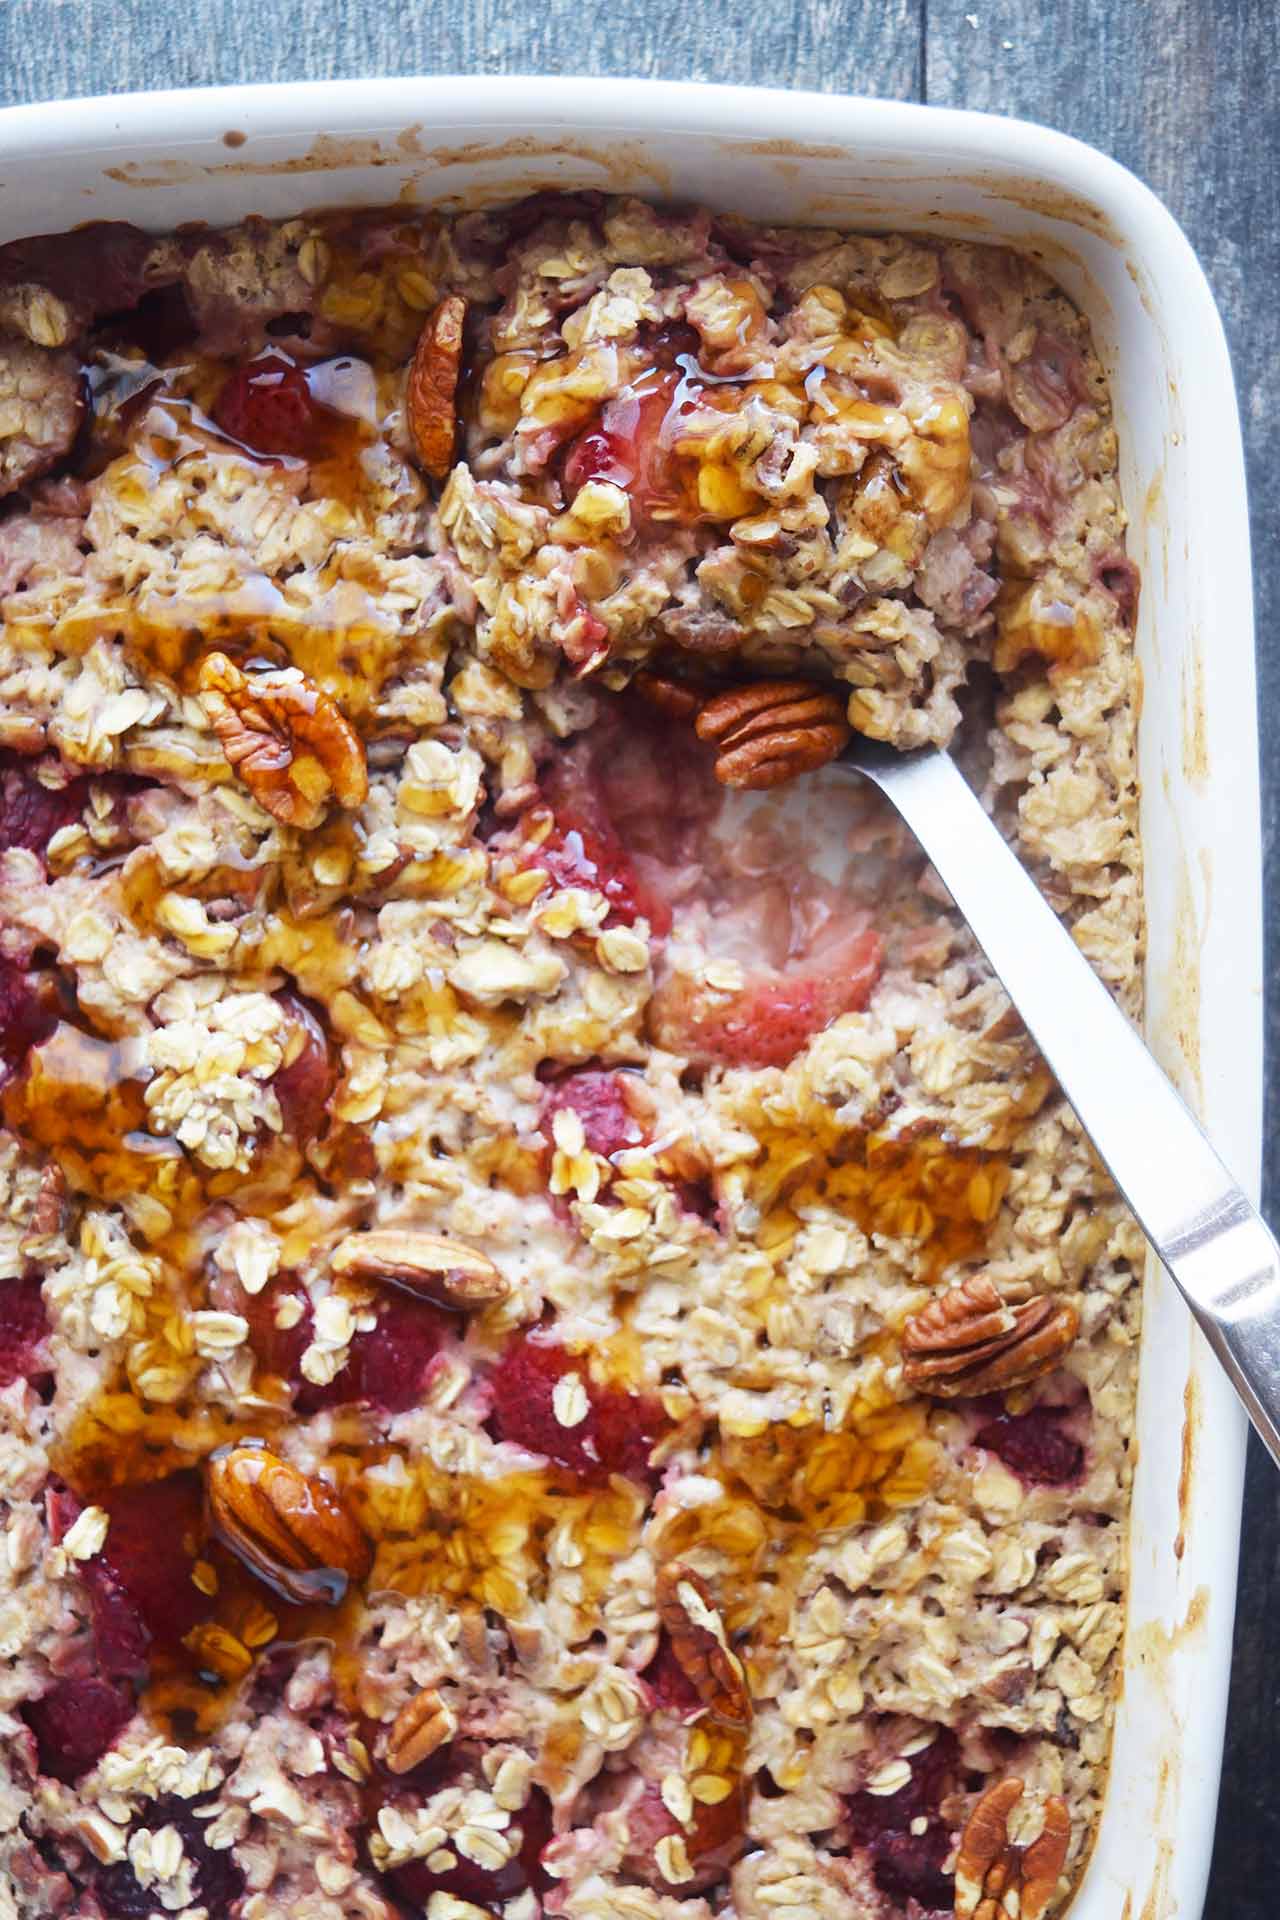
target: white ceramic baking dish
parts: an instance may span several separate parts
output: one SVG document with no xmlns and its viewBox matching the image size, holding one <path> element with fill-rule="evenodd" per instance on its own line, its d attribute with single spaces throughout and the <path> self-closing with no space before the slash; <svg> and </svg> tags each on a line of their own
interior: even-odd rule
<svg viewBox="0 0 1280 1920">
<path fill-rule="evenodd" d="M 904 227 L 1009 242 L 1038 254 L 1089 315 L 1116 398 L 1132 553 L 1144 575 L 1138 640 L 1144 683 L 1141 753 L 1149 925 L 1148 1036 L 1238 1175 L 1256 1194 L 1261 1138 L 1260 848 L 1249 556 L 1241 443 L 1227 350 L 1211 294 L 1189 245 L 1167 212 L 1137 180 L 1095 151 L 1036 126 L 929 108 L 782 92 L 624 81 L 442 78 L 161 93 L 0 112 L 0 239 L 65 228 L 93 218 L 127 219 L 153 228 L 338 205 L 507 199 L 541 185 L 598 186 L 708 203 L 765 218 L 864 228 Z M 1129 1624 L 1111 1784 L 1097 1849 L 1072 1914 L 1078 1920 L 1191 1920 L 1200 1913 L 1212 1838 L 1230 1648 L 1244 1445 L 1244 1422 L 1200 1337 L 1161 1273 L 1149 1275 L 1143 1345 Z"/>
</svg>

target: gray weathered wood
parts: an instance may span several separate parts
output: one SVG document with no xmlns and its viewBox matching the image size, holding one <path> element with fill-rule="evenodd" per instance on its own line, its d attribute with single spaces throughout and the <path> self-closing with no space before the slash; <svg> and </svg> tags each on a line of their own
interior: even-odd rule
<svg viewBox="0 0 1280 1920">
<path fill-rule="evenodd" d="M 459 72 L 628 74 L 810 87 L 916 97 L 921 77 L 923 0 L 799 0 L 774 7 L 741 0 L 710 8 L 679 0 L 623 0 L 623 4 L 585 5 L 579 0 L 444 0 L 345 0 L 185 0 L 0 0 L 0 99 L 29 100 L 135 88 L 360 75 Z"/>
<path fill-rule="evenodd" d="M 869 93 L 1022 114 L 1083 136 L 1128 163 L 1164 197 L 1200 249 L 1224 312 L 1237 370 L 1250 457 L 1259 619 L 1269 893 L 1280 898 L 1280 560 L 1274 552 L 1279 494 L 1280 196 L 1274 183 L 1280 144 L 1276 0 L 794 0 L 725 0 L 713 8 L 666 0 L 362 0 L 4 0 L 0 0 L 0 103 L 161 86 L 367 74 L 457 71 L 640 74 Z M 1271 1920 L 1280 1902 L 1280 1725 L 1274 1621 L 1280 1620 L 1280 1509 L 1273 1476 L 1260 1457 L 1253 1459 L 1222 1816 L 1208 1920 Z M 1280 995 L 1270 1007 L 1272 1111 L 1280 1090 Z M 1280 1202 L 1280 1128 L 1267 1162 L 1271 1212 Z M 1280 972 L 1280 915 L 1272 914 L 1269 978 Z"/>
</svg>

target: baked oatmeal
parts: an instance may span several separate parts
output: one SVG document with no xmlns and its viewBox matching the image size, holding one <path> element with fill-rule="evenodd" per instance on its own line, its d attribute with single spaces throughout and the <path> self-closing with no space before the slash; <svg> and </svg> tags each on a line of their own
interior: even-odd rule
<svg viewBox="0 0 1280 1920">
<path fill-rule="evenodd" d="M 582 193 L 448 218 L 401 209 L 154 236 L 110 225 L 0 247 L 0 1057 L 0 1375 L 1 1913 L 260 1920 L 825 1920 L 1061 1914 L 1087 1855 L 1103 1796 L 1124 1584 L 1141 1238 L 921 852 L 881 802 L 823 771 L 855 729 L 904 747 L 946 741 L 1112 991 L 1135 1009 L 1143 935 L 1135 789 L 1133 604 L 1107 389 L 1083 319 L 1032 263 L 980 246 L 791 229 Z"/>
</svg>

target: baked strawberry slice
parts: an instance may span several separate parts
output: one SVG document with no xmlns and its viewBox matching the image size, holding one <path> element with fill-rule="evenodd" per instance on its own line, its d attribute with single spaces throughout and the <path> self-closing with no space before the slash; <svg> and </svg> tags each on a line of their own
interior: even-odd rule
<svg viewBox="0 0 1280 1920">
<path fill-rule="evenodd" d="M 244 1877 L 229 1849 L 212 1849 L 207 1842 L 208 1822 L 197 1819 L 191 1803 L 174 1795 L 148 1802 L 130 1832 L 156 1832 L 165 1827 L 174 1827 L 181 1837 L 184 1856 L 194 1869 L 194 1900 L 212 1916 L 227 1916 L 244 1891 Z M 97 1875 L 94 1889 L 106 1915 L 112 1920 L 147 1920 L 158 1911 L 155 1892 L 143 1887 L 128 1859 L 105 1866 Z"/>
<path fill-rule="evenodd" d="M 688 739 L 634 701 L 604 703 L 601 718 L 588 734 L 557 754 L 542 773 L 543 806 L 532 808 L 521 823 L 517 852 L 524 865 L 543 868 L 558 885 L 591 888 L 604 893 L 611 910 L 605 925 L 631 924 L 643 914 L 655 936 L 664 937 L 671 929 L 673 908 L 697 886 L 702 835 L 721 805 L 723 793 L 712 776 L 709 760 L 690 732 Z"/>
<path fill-rule="evenodd" d="M 615 1071 L 590 1068 L 569 1073 L 547 1085 L 538 1126 L 549 1146 L 553 1144 L 553 1123 L 557 1111 L 571 1110 L 581 1119 L 586 1146 L 594 1153 L 606 1159 L 625 1148 L 642 1144 L 646 1136 L 626 1099 L 627 1076 Z"/>
<path fill-rule="evenodd" d="M 953 1912 L 954 1874 L 943 1870 L 952 1846 L 951 1834 L 945 1826 L 935 1821 L 928 1824 L 923 1832 L 892 1832 L 882 1835 L 873 1848 L 873 1879 L 882 1892 L 906 1907 L 908 1900 L 916 1903 L 913 1912 L 949 1918 Z"/>
<path fill-rule="evenodd" d="M 88 798 L 89 780 L 78 777 L 57 788 L 48 787 L 35 777 L 31 763 L 6 757 L 0 763 L 0 851 L 21 848 L 43 857 L 55 833 L 79 819 Z"/>
<path fill-rule="evenodd" d="M 39 1277 L 14 1277 L 0 1280 L 0 1389 L 20 1377 L 33 1382 L 50 1377 L 51 1368 L 44 1347 L 49 1328 Z"/>
<path fill-rule="evenodd" d="M 672 919 L 664 901 L 645 886 L 612 819 L 596 769 L 594 743 L 587 740 L 559 755 L 542 774 L 543 803 L 530 808 L 520 823 L 522 865 L 546 871 L 557 888 L 582 888 L 602 894 L 610 906 L 605 926 L 629 925 L 644 916 L 658 936 L 668 932 Z"/>
<path fill-rule="evenodd" d="M 910 1780 L 894 1794 L 880 1795 L 861 1790 L 848 1796 L 845 1801 L 852 1840 L 859 1845 L 870 1844 L 886 1833 L 907 1831 L 918 1818 L 936 1818 L 941 1801 L 954 1786 L 959 1768 L 959 1752 L 955 1734 L 948 1728 L 939 1728 L 930 1744 L 908 1758 L 911 1774 Z"/>
<path fill-rule="evenodd" d="M 623 392 L 606 403 L 597 419 L 569 444 L 563 466 L 564 490 L 569 500 L 589 481 L 604 481 L 628 492 L 634 525 L 646 528 L 658 515 L 667 520 L 681 516 L 685 499 L 670 441 L 672 414 L 679 411 L 681 378 L 676 370 L 655 367 L 643 374 Z"/>
<path fill-rule="evenodd" d="M 257 1294 L 251 1295 L 240 1291 L 227 1305 L 246 1319 L 249 1329 L 248 1340 L 261 1372 L 275 1376 L 293 1386 L 300 1381 L 300 1361 L 313 1336 L 313 1324 L 310 1303 L 299 1282 L 288 1274 L 280 1274 Z M 279 1324 L 278 1313 L 283 1305 L 292 1303 L 296 1298 L 303 1302 L 301 1315 L 287 1327 Z"/>
<path fill-rule="evenodd" d="M 578 888 L 602 894 L 610 905 L 605 926 L 632 925 L 642 917 L 651 918 L 651 908 L 616 836 L 598 834 L 588 827 L 567 823 L 546 809 L 535 807 L 524 817 L 523 828 L 528 842 L 523 855 L 523 865 L 544 871 L 558 889 Z M 670 918 L 658 906 L 656 932 L 664 933 L 669 929 Z"/>
<path fill-rule="evenodd" d="M 192 1574 L 205 1532 L 202 1488 L 198 1474 L 184 1470 L 165 1479 L 109 1490 L 95 1501 L 109 1516 L 103 1549 L 80 1565 L 80 1574 L 89 1596 L 97 1660 L 101 1672 L 114 1678 L 144 1679 L 152 1648 L 173 1648 L 209 1611 L 209 1601 L 194 1584 Z M 55 1540 L 61 1538 L 83 1507 L 77 1496 L 64 1489 L 53 1489 L 49 1497 L 50 1528 Z"/>
<path fill-rule="evenodd" d="M 1063 1418 L 1071 1409 L 1040 1403 L 1019 1414 L 1002 1414 L 980 1427 L 973 1436 L 973 1445 L 996 1455 L 1024 1484 L 1063 1487 L 1077 1482 L 1084 1472 L 1085 1447 L 1062 1427 Z"/>
<path fill-rule="evenodd" d="M 234 371 L 224 384 L 213 406 L 213 419 L 222 432 L 255 454 L 316 460 L 326 457 L 346 424 L 344 417 L 315 397 L 306 370 L 279 349 L 270 349 Z"/>
<path fill-rule="evenodd" d="M 512 1826 L 518 1826 L 522 1837 L 519 1851 L 503 1866 L 491 1871 L 454 1850 L 456 1865 L 440 1870 L 430 1867 L 426 1861 L 413 1861 L 391 1871 L 387 1878 L 398 1896 L 412 1904 L 416 1910 L 425 1911 L 434 1893 L 445 1894 L 487 1909 L 529 1891 L 542 1895 L 553 1883 L 541 1866 L 541 1855 L 552 1835 L 551 1806 L 543 1792 L 534 1788 L 526 1805 L 512 1817 Z"/>
<path fill-rule="evenodd" d="M 951 1846 L 951 1832 L 938 1813 L 944 1798 L 955 1789 L 960 1761 L 957 1739 L 950 1729 L 940 1728 L 929 1746 L 908 1757 L 911 1779 L 894 1794 L 878 1795 L 862 1790 L 848 1796 L 845 1801 L 851 1843 L 870 1852 L 873 1878 L 880 1890 L 899 1902 L 915 1901 L 923 1912 L 952 1912 L 953 1877 L 942 1870 Z"/>
<path fill-rule="evenodd" d="M 746 1848 L 744 1795 L 741 1786 L 716 1805 L 697 1804 L 690 1830 L 682 1826 L 669 1811 L 662 1798 L 659 1785 L 649 1785 L 626 1806 L 628 1841 L 621 1868 L 651 1887 L 682 1899 L 704 1892 L 722 1881 Z M 676 1884 L 666 1880 L 656 1854 L 662 1840 L 677 1835 L 681 1836 L 693 1876 Z"/>
<path fill-rule="evenodd" d="M 711 987 L 701 975 L 674 971 L 658 986 L 647 1013 L 650 1036 L 661 1046 L 701 1066 L 784 1067 L 839 1015 L 864 1009 L 879 976 L 883 957 L 882 943 L 874 929 L 862 924 L 797 964 L 794 971 L 763 969 L 743 974 L 741 984 L 727 990 Z"/>
<path fill-rule="evenodd" d="M 589 1068 L 567 1073 L 548 1083 L 538 1126 L 547 1145 L 546 1163 L 550 1167 L 555 1114 L 565 1108 L 576 1112 L 582 1123 L 585 1143 L 592 1152 L 607 1161 L 626 1148 L 644 1144 L 653 1136 L 635 1111 L 643 1096 L 635 1075 L 603 1069 Z M 663 1171 L 662 1176 L 684 1212 L 714 1224 L 719 1203 L 709 1180 L 676 1178 Z M 568 1223 L 572 1216 L 568 1196 L 552 1195 L 552 1206 L 559 1219 Z M 602 1189 L 606 1191 L 613 1177 L 611 1168 L 602 1178 Z"/>
<path fill-rule="evenodd" d="M 51 978 L 26 970 L 0 955 L 0 1082 L 21 1069 L 30 1050 L 48 1039 L 58 1024 L 55 987 Z"/>
<path fill-rule="evenodd" d="M 294 1407 L 303 1414 L 361 1401 L 386 1414 L 402 1413 L 419 1404 L 425 1390 L 428 1371 L 442 1348 L 457 1329 L 456 1316 L 407 1296 L 388 1297 L 379 1303 L 377 1323 L 372 1329 L 356 1333 L 351 1342 L 348 1362 L 330 1383 L 320 1386 L 304 1381 L 295 1394 Z"/>
<path fill-rule="evenodd" d="M 89 1674 L 59 1678 L 41 1698 L 26 1705 L 21 1712 L 35 1738 L 40 1772 L 66 1784 L 73 1784 L 92 1768 L 119 1736 L 135 1712 L 133 1690 L 124 1682 Z"/>
<path fill-rule="evenodd" d="M 650 1455 L 670 1425 L 657 1401 L 613 1386 L 599 1386 L 590 1380 L 585 1357 L 572 1354 L 562 1345 L 537 1332 L 511 1338 L 491 1376 L 494 1403 L 489 1425 L 497 1438 L 542 1456 L 586 1483 L 602 1484 L 616 1473 L 643 1484 L 656 1485 L 660 1473 L 650 1465 Z M 585 1416 L 568 1426 L 557 1416 L 556 1385 L 568 1375 L 577 1374 L 589 1404 Z"/>
</svg>

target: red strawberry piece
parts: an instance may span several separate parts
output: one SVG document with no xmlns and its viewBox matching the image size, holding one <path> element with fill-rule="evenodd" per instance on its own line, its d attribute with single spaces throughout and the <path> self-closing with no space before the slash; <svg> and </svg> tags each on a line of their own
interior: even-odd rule
<svg viewBox="0 0 1280 1920">
<path fill-rule="evenodd" d="M 58 1023 L 52 979 L 27 971 L 0 955 L 0 1080 L 20 1068 L 30 1050 L 49 1038 Z"/>
<path fill-rule="evenodd" d="M 224 384 L 213 407 L 213 419 L 225 434 L 256 454 L 316 460 L 329 452 L 342 418 L 314 396 L 305 370 L 279 349 L 270 349 L 237 369 Z"/>
<path fill-rule="evenodd" d="M 359 1332 L 352 1338 L 348 1362 L 329 1384 L 318 1386 L 304 1382 L 295 1395 L 295 1408 L 303 1414 L 354 1402 L 364 1402 L 387 1414 L 406 1411 L 421 1401 L 429 1368 L 457 1324 L 454 1317 L 424 1302 L 407 1297 L 388 1298 L 379 1304 L 377 1324 L 370 1331 Z"/>
<path fill-rule="evenodd" d="M 7 1278 L 0 1281 L 0 1388 L 19 1378 L 34 1380 L 48 1377 L 51 1368 L 43 1352 L 43 1343 L 49 1331 L 40 1280 L 36 1278 Z"/>
<path fill-rule="evenodd" d="M 1081 1443 L 1063 1430 L 1060 1422 L 1068 1409 L 1039 1404 L 1018 1415 L 1004 1414 L 979 1428 L 973 1437 L 973 1445 L 995 1454 L 1014 1474 L 1028 1484 L 1064 1486 L 1079 1480 L 1084 1470 L 1085 1450 Z"/>
<path fill-rule="evenodd" d="M 567 1108 L 579 1115 L 588 1149 L 606 1159 L 626 1147 L 642 1144 L 646 1136 L 626 1100 L 626 1079 L 623 1074 L 601 1069 L 586 1069 L 570 1073 L 549 1085 L 544 1095 L 539 1126 L 549 1146 L 553 1141 L 553 1120 L 557 1112 Z"/>
<path fill-rule="evenodd" d="M 951 1845 L 951 1834 L 942 1824 L 932 1821 L 924 1833 L 894 1832 L 881 1835 L 873 1847 L 873 1877 L 880 1890 L 905 1906 L 910 1899 L 916 1902 L 916 1912 L 949 1916 L 953 1913 L 954 1875 L 943 1870 Z"/>
<path fill-rule="evenodd" d="M 526 855 L 525 864 L 547 873 L 557 888 L 579 888 L 601 892 L 610 905 L 605 925 L 630 925 L 642 917 L 650 918 L 655 933 L 668 932 L 671 918 L 663 906 L 646 899 L 616 835 L 602 836 L 588 828 L 569 825 L 553 817 L 549 831 L 541 832 L 546 824 L 545 810 L 536 809 L 526 818 L 529 829 L 540 835 Z"/>
<path fill-rule="evenodd" d="M 953 1882 L 941 1869 L 950 1849 L 951 1835 L 938 1813 L 942 1801 L 953 1789 L 959 1769 L 959 1749 L 954 1733 L 942 1727 L 928 1747 L 909 1757 L 912 1778 L 895 1794 L 878 1796 L 862 1790 L 847 1797 L 846 1804 L 851 1842 L 870 1851 L 874 1879 L 882 1891 L 898 1901 L 916 1900 L 924 1911 L 951 1911 Z M 912 1831 L 923 1820 L 926 1824 L 921 1832 Z"/>
<path fill-rule="evenodd" d="M 577 677 L 584 677 L 602 664 L 608 653 L 609 630 L 606 623 L 595 614 L 579 597 L 575 596 L 571 615 L 566 621 L 564 629 L 563 650 Z"/>
<path fill-rule="evenodd" d="M 317 1137 L 325 1121 L 328 1101 L 336 1078 L 325 1028 L 314 1006 L 302 996 L 285 990 L 275 996 L 301 1039 L 300 1049 L 274 1075 L 272 1083 L 281 1107 L 285 1129 L 304 1145 Z"/>
<path fill-rule="evenodd" d="M 700 372 L 697 363 L 702 344 L 700 333 L 686 321 L 664 321 L 657 324 L 647 323 L 640 329 L 639 342 L 658 366 L 669 369 L 679 364 L 695 377 Z"/>
<path fill-rule="evenodd" d="M 954 1733 L 942 1727 L 928 1747 L 909 1757 L 911 1780 L 893 1795 L 875 1795 L 863 1790 L 847 1796 L 846 1803 L 852 1839 L 859 1845 L 870 1844 L 887 1832 L 906 1832 L 917 1818 L 934 1818 L 942 1800 L 952 1788 L 958 1769 L 958 1747 Z"/>
<path fill-rule="evenodd" d="M 634 522 L 646 526 L 658 510 L 675 518 L 681 513 L 683 498 L 674 456 L 670 447 L 669 418 L 679 411 L 681 378 L 674 370 L 652 368 L 604 406 L 597 420 L 570 443 L 564 462 L 565 494 L 571 498 L 587 481 L 605 481 L 626 491 L 630 497 Z"/>
<path fill-rule="evenodd" d="M 300 1378 L 298 1370 L 302 1355 L 312 1338 L 312 1314 L 310 1304 L 299 1282 L 286 1275 L 280 1275 L 255 1296 L 240 1291 L 231 1309 L 241 1314 L 249 1324 L 249 1342 L 261 1372 L 276 1376 L 292 1384 Z M 294 1324 L 284 1327 L 278 1325 L 277 1314 L 282 1303 L 301 1297 L 303 1312 Z"/>
<path fill-rule="evenodd" d="M 4 762 L 0 778 L 0 851 L 19 848 L 44 856 L 49 842 L 57 831 L 79 819 L 88 797 L 89 781 L 81 776 L 56 789 L 46 786 L 36 778 L 29 764 L 11 759 Z"/>
<path fill-rule="evenodd" d="M 882 966 L 882 944 L 876 931 L 864 928 L 810 966 L 794 974 L 766 971 L 747 976 L 741 987 L 731 992 L 713 992 L 700 981 L 683 974 L 672 974 L 654 996 L 649 1012 L 649 1028 L 657 1042 L 699 1064 L 754 1067 L 785 1066 L 811 1039 L 841 1014 L 865 1008 Z"/>
<path fill-rule="evenodd" d="M 201 1483 L 198 1474 L 184 1471 L 159 1481 L 110 1490 L 96 1501 L 108 1514 L 107 1536 L 101 1552 L 81 1564 L 81 1577 L 89 1594 L 98 1666 L 104 1674 L 144 1679 L 152 1646 L 172 1647 L 207 1613 L 209 1603 L 190 1578 L 204 1529 Z M 82 1508 L 78 1497 L 58 1488 L 49 1497 L 50 1527 L 58 1540 Z"/>
<path fill-rule="evenodd" d="M 668 1635 L 663 1631 L 654 1657 L 639 1677 L 651 1690 L 653 1709 L 669 1712 L 685 1720 L 703 1711 L 704 1702 L 685 1670 L 677 1660 Z"/>
<path fill-rule="evenodd" d="M 641 1483 L 656 1484 L 658 1476 L 648 1458 L 669 1424 L 659 1405 L 653 1399 L 589 1381 L 585 1360 L 559 1344 L 536 1334 L 518 1336 L 509 1342 L 491 1377 L 494 1400 L 491 1425 L 496 1437 L 539 1454 L 588 1483 L 601 1483 L 616 1473 Z M 567 1373 L 578 1372 L 586 1388 L 590 1412 L 577 1426 L 565 1427 L 556 1417 L 553 1396 L 557 1381 Z"/>
<path fill-rule="evenodd" d="M 425 1861 L 414 1861 L 392 1871 L 388 1878 L 396 1893 L 422 1911 L 433 1893 L 440 1892 L 486 1907 L 512 1898 L 530 1889 L 541 1895 L 553 1884 L 541 1866 L 541 1857 L 552 1833 L 550 1803 L 542 1792 L 535 1788 L 524 1808 L 512 1816 L 512 1824 L 520 1827 L 522 1842 L 519 1851 L 502 1867 L 492 1872 L 458 1854 L 456 1866 L 442 1871 L 432 1870 Z"/>
<path fill-rule="evenodd" d="M 91 1674 L 59 1679 L 40 1699 L 27 1704 L 22 1713 L 36 1740 L 40 1773 L 71 1785 L 87 1772 L 118 1737 L 134 1713 L 133 1691 L 120 1680 L 109 1680 Z"/>
<path fill-rule="evenodd" d="M 195 1901 L 220 1920 L 244 1892 L 244 1878 L 229 1849 L 212 1849 L 206 1841 L 207 1823 L 196 1818 L 191 1803 L 173 1795 L 148 1803 L 132 1831 L 156 1831 L 168 1825 L 176 1828 L 182 1839 L 184 1855 L 194 1866 Z M 94 1890 L 109 1920 L 147 1920 L 158 1911 L 155 1891 L 143 1888 L 127 1860 L 104 1867 L 97 1876 Z"/>
<path fill-rule="evenodd" d="M 590 744 L 578 749 L 559 755 L 546 771 L 541 785 L 552 816 L 551 831 L 527 855 L 527 864 L 543 868 L 560 887 L 576 886 L 600 891 L 611 906 L 605 925 L 629 924 L 645 916 L 656 934 L 663 935 L 670 930 L 671 916 L 665 902 L 644 885 L 613 818 Z M 545 825 L 544 814 L 536 822 L 539 828 Z"/>
<path fill-rule="evenodd" d="M 656 1889 L 684 1898 L 707 1890 L 722 1881 L 745 1849 L 743 1796 L 740 1788 L 716 1806 L 697 1805 L 691 1830 L 684 1829 L 667 1809 L 658 1786 L 652 1785 L 627 1806 L 628 1843 L 621 1867 Z M 675 1884 L 666 1881 L 657 1860 L 657 1846 L 663 1839 L 678 1833 L 683 1838 L 694 1878 Z"/>
</svg>

